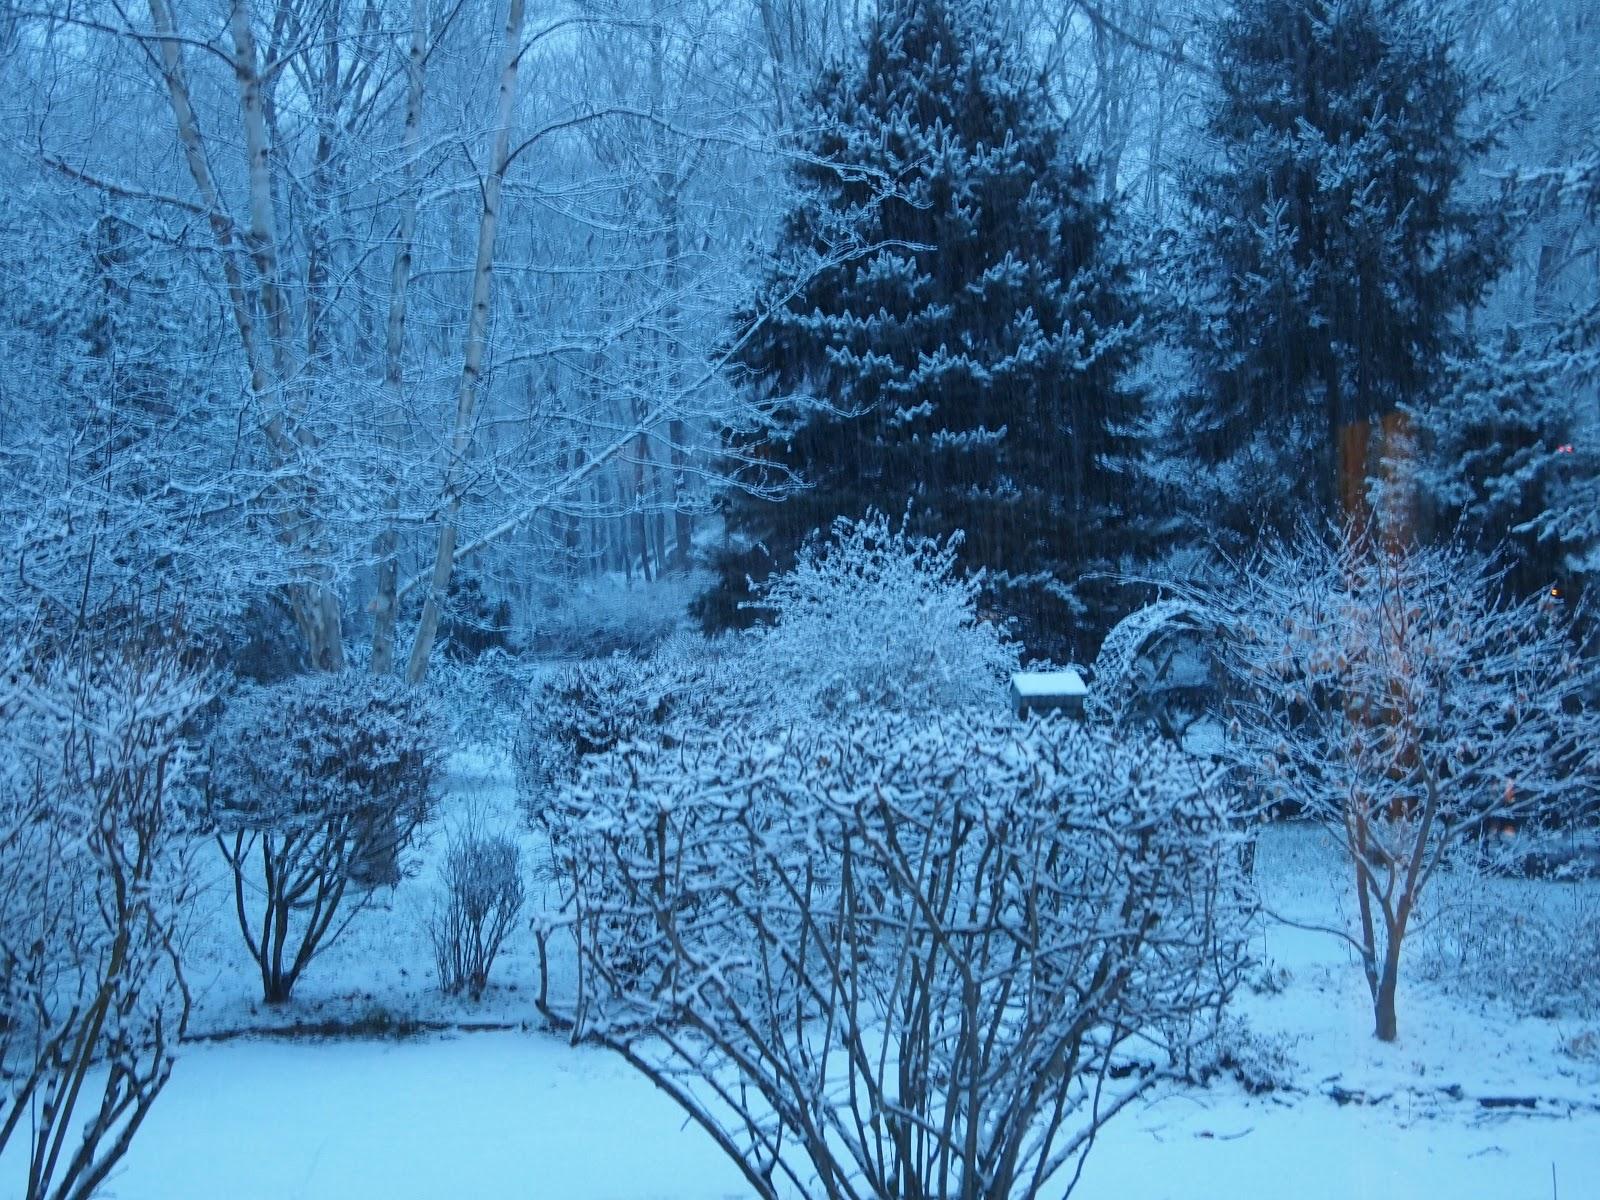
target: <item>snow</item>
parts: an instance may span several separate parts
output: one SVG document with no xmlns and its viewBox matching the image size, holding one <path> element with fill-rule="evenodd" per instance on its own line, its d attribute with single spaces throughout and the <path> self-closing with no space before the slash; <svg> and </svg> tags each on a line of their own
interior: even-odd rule
<svg viewBox="0 0 1600 1200">
<path fill-rule="evenodd" d="M 1240 1200 L 1291 1195 L 1297 1200 L 1364 1200 L 1411 1196 L 1458 1200 L 1548 1200 L 1553 1163 L 1563 1195 L 1581 1195 L 1600 1169 L 1600 1120 L 1566 1121 L 1508 1117 L 1446 1122 L 1404 1106 L 1336 1107 L 1328 1103 L 1285 1104 L 1271 1100 L 1209 1102 L 1206 1096 L 1171 1095 L 1106 1127 L 1087 1162 L 1076 1200 Z"/>
<path fill-rule="evenodd" d="M 541 1034 L 485 1033 L 398 1041 L 249 1041 L 190 1048 L 108 1190 L 119 1200 L 397 1200 L 452 1197 L 559 1197 L 565 1200 L 737 1196 L 747 1191 L 739 1174 L 697 1129 L 684 1130 L 682 1114 L 619 1059 Z"/>
<path fill-rule="evenodd" d="M 439 1197 L 561 1197 L 565 1200 L 728 1200 L 749 1195 L 749 1187 L 704 1134 L 620 1060 L 538 1033 L 486 1033 L 395 1042 L 247 1041 L 190 1048 L 107 1192 L 121 1200 L 432 1200 Z M 1491 1200 L 1549 1197 L 1552 1163 L 1563 1195 L 1578 1196 L 1600 1171 L 1600 1117 L 1479 1113 L 1406 1100 L 1341 1108 L 1329 1100 L 1249 1096 L 1222 1087 L 1168 1093 L 1107 1125 L 1089 1158 L 1077 1196 L 1084 1200 L 1234 1200 L 1281 1196 L 1292 1178 L 1296 1200 L 1345 1200 L 1408 1195 Z"/>
<path fill-rule="evenodd" d="M 1025 698 L 1056 697 L 1079 697 L 1087 695 L 1088 688 L 1078 671 L 1069 668 L 1061 671 L 1041 672 L 1018 672 L 1011 676 L 1012 686 L 1018 696 Z"/>
<path fill-rule="evenodd" d="M 196 1031 L 210 1035 L 385 1014 L 452 1025 L 510 1025 L 490 1032 L 445 1031 L 398 1039 L 231 1036 L 184 1046 L 172 1079 L 105 1192 L 121 1200 L 420 1200 L 444 1196 L 559 1197 L 581 1200 L 724 1200 L 751 1195 L 747 1184 L 704 1133 L 620 1059 L 540 1030 L 533 1010 L 531 937 L 521 927 L 480 1004 L 440 997 L 420 916 L 435 884 L 427 865 L 382 904 L 363 913 L 333 950 L 313 964 L 285 1010 L 260 1006 L 224 887 L 208 893 L 215 920 L 195 930 Z M 1292 1191 L 1297 1200 L 1345 1200 L 1410 1195 L 1490 1200 L 1583 1195 L 1600 1171 L 1600 1033 L 1592 1019 L 1523 1017 L 1403 974 L 1398 1043 L 1377 1043 L 1359 967 L 1345 942 L 1273 921 L 1257 935 L 1261 962 L 1234 1007 L 1243 1028 L 1238 1055 L 1276 1089 L 1253 1095 L 1224 1075 L 1205 1086 L 1162 1084 L 1101 1131 L 1074 1196 L 1084 1200 L 1262 1200 Z M 1349 887 L 1334 848 L 1310 826 L 1272 826 L 1263 833 L 1256 869 L 1265 907 L 1292 922 L 1336 922 Z M 489 756 L 459 756 L 452 765 L 445 819 L 469 804 L 509 824 L 516 820 L 509 771 Z M 21 1162 L 0 1161 L 0 1195 L 11 1195 Z M 1527 1098 L 1534 1107 L 1485 1107 L 1483 1100 Z M 430 864 L 444 843 L 437 832 L 424 853 Z"/>
</svg>

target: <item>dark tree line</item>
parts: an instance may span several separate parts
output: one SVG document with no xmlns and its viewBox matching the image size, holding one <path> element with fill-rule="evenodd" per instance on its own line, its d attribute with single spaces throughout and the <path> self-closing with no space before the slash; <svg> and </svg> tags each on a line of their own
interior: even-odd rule
<svg viewBox="0 0 1600 1200">
<path fill-rule="evenodd" d="M 1467 66 L 1445 13 L 1411 0 L 1237 0 L 1210 25 L 1202 124 L 1188 157 L 1186 202 L 1163 230 L 1141 229 L 1126 205 L 1105 201 L 1041 83 L 997 34 L 991 6 L 966 0 L 884 0 L 858 51 L 823 73 L 810 98 L 803 202 L 788 215 L 770 294 L 780 294 L 825 254 L 841 260 L 791 297 L 744 347 L 739 385 L 782 400 L 774 425 L 737 448 L 798 475 L 808 487 L 783 501 L 730 492 L 724 504 L 728 536 L 699 615 L 712 628 L 754 620 L 749 584 L 791 563 L 796 549 L 838 515 L 902 511 L 918 532 L 966 531 L 963 565 L 986 570 L 989 600 L 1036 653 L 1086 655 L 1137 595 L 1109 581 L 1178 547 L 1246 548 L 1263 530 L 1289 531 L 1299 520 L 1360 518 L 1384 486 L 1414 528 L 1453 528 L 1487 501 L 1459 478 L 1465 437 L 1480 478 L 1529 448 L 1451 425 L 1464 391 L 1527 391 L 1552 373 L 1547 362 L 1486 361 L 1470 318 L 1507 265 L 1518 206 L 1480 180 L 1505 98 Z M 1532 452 L 1568 427 L 1542 413 Z M 1478 521 L 1483 542 L 1506 537 L 1506 522 Z"/>
</svg>

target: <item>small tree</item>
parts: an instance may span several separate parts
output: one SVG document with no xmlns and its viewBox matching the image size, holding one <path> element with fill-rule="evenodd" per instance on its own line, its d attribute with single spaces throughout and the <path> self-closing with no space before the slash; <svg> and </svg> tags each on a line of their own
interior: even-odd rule
<svg viewBox="0 0 1600 1200">
<path fill-rule="evenodd" d="M 1192 1028 L 1190 1017 L 1227 997 L 1241 964 L 1239 855 L 1229 805 L 1192 761 L 1159 746 L 1122 747 L 1103 734 L 971 714 L 931 718 L 871 712 L 834 732 L 765 737 L 736 732 L 675 751 L 642 743 L 593 760 L 565 799 L 569 822 L 555 859 L 574 906 L 583 975 L 575 1008 L 551 1015 L 574 1023 L 575 1034 L 615 1047 L 713 1136 L 762 1198 L 797 1193 L 837 1200 L 1004 1200 L 1032 1197 L 1082 1159 L 1101 1124 L 1142 1090 L 1140 1081 L 1112 1083 L 1118 1048 L 1130 1038 Z"/>
<path fill-rule="evenodd" d="M 26 1200 L 84 1200 L 96 1192 L 120 1160 L 169 1078 L 191 1008 L 180 959 L 180 935 L 193 888 L 175 797 L 187 763 L 182 728 L 206 698 L 204 682 L 167 649 L 139 655 L 85 653 L 56 663 L 0 663 L 0 1163 L 16 1137 L 27 1154 Z"/>
<path fill-rule="evenodd" d="M 394 881 L 399 855 L 425 817 L 441 754 L 434 714 L 423 694 L 392 680 L 349 671 L 298 678 L 278 687 L 250 692 L 235 699 L 213 734 L 208 802 L 218 828 L 217 841 L 234 875 L 236 912 L 248 950 L 261 972 L 264 999 L 271 1005 L 286 1002 L 296 981 L 317 952 L 329 945 L 363 906 L 373 884 Z M 350 888 L 369 888 L 355 906 L 341 904 Z M 256 915 L 251 912 L 251 895 L 259 897 Z"/>
<path fill-rule="evenodd" d="M 1233 706 L 1238 761 L 1275 796 L 1297 802 L 1343 844 L 1355 875 L 1358 931 L 1336 930 L 1358 949 L 1373 1002 L 1377 1038 L 1392 1042 L 1398 1031 L 1395 1002 L 1402 947 L 1427 884 L 1454 846 L 1479 835 L 1490 822 L 1523 822 L 1560 814 L 1571 816 L 1593 797 L 1600 760 L 1600 715 L 1593 706 L 1594 662 L 1582 657 L 1559 605 L 1546 595 L 1515 602 L 1500 594 L 1501 572 L 1485 559 L 1457 547 L 1424 547 L 1349 531 L 1329 542 L 1307 530 L 1294 546 L 1274 544 L 1238 580 L 1208 597 L 1230 631 L 1222 654 L 1241 692 Z"/>
</svg>

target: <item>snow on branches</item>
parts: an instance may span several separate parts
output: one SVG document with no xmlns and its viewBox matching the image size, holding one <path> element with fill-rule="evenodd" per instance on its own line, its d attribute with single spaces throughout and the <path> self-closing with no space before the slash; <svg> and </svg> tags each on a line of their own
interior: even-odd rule
<svg viewBox="0 0 1600 1200">
<path fill-rule="evenodd" d="M 178 952 L 184 912 L 194 894 L 177 796 L 188 761 L 183 729 L 206 699 L 205 683 L 167 648 L 137 654 L 80 650 L 72 661 L 39 661 L 19 656 L 0 664 L 0 1160 L 11 1146 L 25 1147 L 28 1197 L 86 1198 L 100 1188 L 168 1080 L 191 1007 Z"/>
<path fill-rule="evenodd" d="M 969 714 L 936 717 L 863 713 L 834 729 L 765 737 L 738 730 L 673 748 L 641 741 L 592 759 L 561 799 L 552 835 L 556 875 L 569 901 L 581 957 L 580 995 L 562 1015 L 583 1036 L 617 1048 L 711 1133 L 763 1198 L 793 1186 L 818 1197 L 1031 1197 L 1086 1151 L 1095 1128 L 1140 1089 L 1115 1064 L 1126 1040 L 1193 1029 L 1194 1016 L 1227 997 L 1241 960 L 1242 858 L 1231 802 L 1197 763 L 1162 745 L 1122 746 L 1098 730 Z"/>
<path fill-rule="evenodd" d="M 351 671 L 299 677 L 276 687 L 245 692 L 235 698 L 212 736 L 213 754 L 206 791 L 219 845 L 234 875 L 236 914 L 248 949 L 260 970 L 267 1002 L 283 1003 L 312 957 L 336 937 L 360 905 L 340 907 L 347 890 L 395 881 L 400 854 L 426 816 L 441 756 L 438 717 L 424 694 L 393 679 Z M 252 918 L 250 896 L 259 896 L 260 916 Z M 263 875 L 257 888 L 252 864 L 259 859 Z"/>
<path fill-rule="evenodd" d="M 965 578 L 956 572 L 959 533 L 942 542 L 893 529 L 887 517 L 875 512 L 860 520 L 836 519 L 829 543 L 803 547 L 792 570 L 770 581 L 757 606 L 774 614 L 774 626 L 757 637 L 750 654 L 750 672 L 806 712 L 832 711 L 861 705 L 911 711 L 997 704 L 1007 675 L 1017 668 L 1017 649 L 995 624 L 978 619 L 977 608 L 983 584 L 982 572 Z"/>
<path fill-rule="evenodd" d="M 1237 579 L 1205 597 L 1229 630 L 1223 656 L 1240 692 L 1233 709 L 1232 753 L 1271 798 L 1293 802 L 1327 826 L 1349 853 L 1357 887 L 1359 930 L 1350 938 L 1361 955 L 1374 1004 L 1377 1037 L 1390 1041 L 1398 1035 L 1394 1006 L 1401 948 L 1424 888 L 1454 846 L 1497 825 L 1577 816 L 1596 794 L 1600 716 L 1594 707 L 1595 663 L 1583 656 L 1568 617 L 1548 595 L 1517 601 L 1501 593 L 1502 573 L 1490 561 L 1456 546 L 1424 547 L 1383 541 L 1347 531 L 1330 542 L 1307 530 L 1293 545 L 1273 544 Z"/>
</svg>

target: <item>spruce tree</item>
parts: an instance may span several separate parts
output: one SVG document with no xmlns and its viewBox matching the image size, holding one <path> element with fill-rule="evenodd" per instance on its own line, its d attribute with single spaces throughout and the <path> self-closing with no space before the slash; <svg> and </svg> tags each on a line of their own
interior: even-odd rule
<svg viewBox="0 0 1600 1200">
<path fill-rule="evenodd" d="M 1127 490 L 1113 463 L 1130 449 L 1124 432 L 1138 399 L 1122 382 L 1138 325 L 1126 267 L 1109 251 L 1111 212 L 1095 197 L 1090 169 L 1069 157 L 1043 88 L 994 40 L 984 7 L 961 0 L 885 0 L 856 57 L 825 72 L 813 91 L 797 182 L 804 197 L 787 216 L 768 296 L 781 298 L 742 350 L 745 383 L 778 403 L 774 429 L 737 451 L 802 478 L 807 488 L 782 501 L 735 493 L 724 504 L 730 543 L 717 564 L 721 580 L 699 605 L 702 619 L 713 628 L 749 620 L 747 580 L 788 568 L 801 544 L 840 517 L 909 513 L 909 534 L 937 536 L 963 530 L 962 566 L 987 568 L 987 605 L 1013 618 L 1034 649 L 1060 653 L 1092 646 L 1099 599 L 1078 577 L 1116 562 Z"/>
<path fill-rule="evenodd" d="M 1462 346 L 1459 317 L 1478 300 L 1503 264 L 1505 224 L 1494 207 L 1465 197 L 1465 173 L 1490 142 L 1475 126 L 1476 91 L 1431 8 L 1416 0 L 1238 0 L 1213 30 L 1215 78 L 1206 121 L 1209 161 L 1193 171 L 1190 210 L 1177 262 L 1191 285 L 1181 323 L 1189 373 L 1166 427 L 1179 432 L 1194 470 L 1168 472 L 1185 480 L 1209 477 L 1219 486 L 1187 498 L 1200 526 L 1246 535 L 1268 523 L 1286 529 L 1308 507 L 1327 516 L 1359 503 L 1365 477 L 1380 450 L 1368 444 L 1370 425 L 1436 393 L 1447 358 Z"/>
<path fill-rule="evenodd" d="M 1424 493 L 1442 517 L 1487 551 L 1510 552 L 1509 584 L 1520 594 L 1557 583 L 1575 600 L 1600 571 L 1600 301 L 1591 294 L 1575 307 L 1538 304 L 1538 284 L 1531 319 L 1507 326 L 1499 346 L 1488 346 L 1454 366 L 1449 386 L 1435 402 L 1419 407 L 1415 415 L 1425 454 L 1420 465 Z M 1515 175 L 1506 181 L 1505 199 L 1535 223 L 1600 219 L 1600 159 L 1588 159 L 1563 167 Z"/>
</svg>

